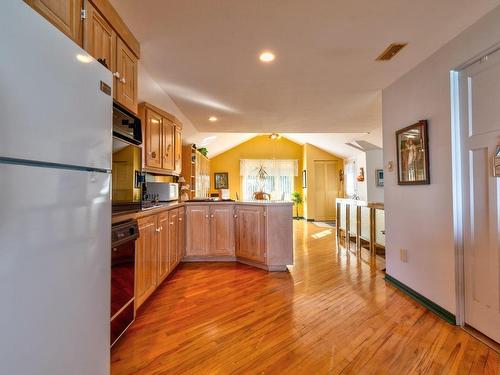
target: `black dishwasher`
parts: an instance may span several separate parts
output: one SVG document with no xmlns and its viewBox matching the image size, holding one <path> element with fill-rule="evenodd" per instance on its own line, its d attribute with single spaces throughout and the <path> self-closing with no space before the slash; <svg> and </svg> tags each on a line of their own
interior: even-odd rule
<svg viewBox="0 0 500 375">
<path fill-rule="evenodd" d="M 111 346 L 115 343 L 126 330 L 134 320 L 135 316 L 134 305 L 135 265 L 135 242 L 139 234 L 137 220 L 129 220 L 112 226 L 111 277 Z"/>
</svg>

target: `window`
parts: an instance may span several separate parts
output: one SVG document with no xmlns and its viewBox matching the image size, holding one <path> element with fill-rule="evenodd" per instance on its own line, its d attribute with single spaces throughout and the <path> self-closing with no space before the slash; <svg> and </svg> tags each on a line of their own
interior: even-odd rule
<svg viewBox="0 0 500 375">
<path fill-rule="evenodd" d="M 296 176 L 298 176 L 298 160 L 278 160 L 266 159 L 262 160 L 254 159 L 242 159 L 240 162 L 240 174 L 242 178 L 242 191 L 244 200 L 252 200 L 255 192 L 262 191 L 271 195 L 271 200 L 283 200 L 290 201 L 292 192 L 294 191 L 294 181 Z M 261 171 L 262 178 L 259 177 L 259 171 Z"/>
</svg>

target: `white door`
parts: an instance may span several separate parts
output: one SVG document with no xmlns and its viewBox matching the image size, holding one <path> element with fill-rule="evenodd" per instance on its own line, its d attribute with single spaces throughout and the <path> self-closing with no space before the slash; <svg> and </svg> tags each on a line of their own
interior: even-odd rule
<svg viewBox="0 0 500 375">
<path fill-rule="evenodd" d="M 337 161 L 314 161 L 314 177 L 315 211 L 315 220 L 334 220 L 336 217 L 336 209 L 335 202 L 338 195 L 339 187 Z"/>
<path fill-rule="evenodd" d="M 497 147 L 500 143 L 500 52 L 498 51 L 460 72 L 460 94 L 462 150 L 464 225 L 465 311 L 465 323 L 500 343 L 500 177 L 493 177 L 493 157 Z"/>
</svg>

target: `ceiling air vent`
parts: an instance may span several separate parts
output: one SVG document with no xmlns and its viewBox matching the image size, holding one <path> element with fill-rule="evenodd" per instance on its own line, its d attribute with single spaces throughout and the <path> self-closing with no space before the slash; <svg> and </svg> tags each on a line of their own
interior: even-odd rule
<svg viewBox="0 0 500 375">
<path fill-rule="evenodd" d="M 387 47 L 376 59 L 378 61 L 386 61 L 390 60 L 398 53 L 408 44 L 406 43 L 393 43 Z"/>
</svg>

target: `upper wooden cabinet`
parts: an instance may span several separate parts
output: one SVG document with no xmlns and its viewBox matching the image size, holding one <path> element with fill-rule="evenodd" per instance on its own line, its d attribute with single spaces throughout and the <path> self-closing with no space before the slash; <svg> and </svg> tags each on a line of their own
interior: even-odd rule
<svg viewBox="0 0 500 375">
<path fill-rule="evenodd" d="M 26 0 L 24 1 L 87 51 L 91 55 L 112 71 L 114 78 L 113 91 L 115 100 L 131 111 L 137 113 L 138 97 L 138 60 L 140 56 L 140 45 L 108 0 Z"/>
<path fill-rule="evenodd" d="M 160 115 L 147 107 L 145 110 L 145 115 L 143 118 L 143 132 L 145 133 L 144 142 L 144 158 L 143 158 L 145 166 L 153 168 L 162 168 L 162 119 Z"/>
<path fill-rule="evenodd" d="M 266 212 L 264 207 L 247 205 L 248 206 L 237 206 L 235 210 L 236 226 L 236 256 L 265 264 L 266 256 L 266 235 L 265 216 Z"/>
<path fill-rule="evenodd" d="M 176 126 L 175 128 L 174 147 L 174 171 L 178 174 L 180 174 L 182 170 L 182 133 L 180 127 Z"/>
<path fill-rule="evenodd" d="M 26 0 L 24 1 L 60 30 L 79 45 L 82 46 L 82 14 L 81 12 L 83 7 L 82 2 L 84 0 Z"/>
<path fill-rule="evenodd" d="M 143 138 L 144 142 L 143 147 L 143 170 L 153 173 L 172 175 L 179 175 L 181 171 L 182 157 L 182 126 L 174 116 L 148 103 L 141 103 L 139 106 L 139 113 L 142 120 L 143 128 Z"/>
<path fill-rule="evenodd" d="M 87 2 L 86 7 L 86 17 L 84 25 L 84 48 L 96 59 L 113 72 L 116 72 L 116 45 L 117 37 L 115 31 L 107 21 L 96 9 L 91 3 Z"/>
<path fill-rule="evenodd" d="M 162 153 L 163 151 L 162 168 L 168 170 L 174 171 L 174 158 L 175 154 L 174 149 L 174 139 L 175 127 L 174 123 L 165 118 L 164 117 L 162 127 Z"/>
<path fill-rule="evenodd" d="M 115 99 L 133 112 L 137 114 L 138 93 L 137 89 L 138 83 L 138 60 L 132 52 L 123 41 L 121 38 L 117 38 L 116 56 L 117 62 L 116 61 L 115 84 Z"/>
</svg>

